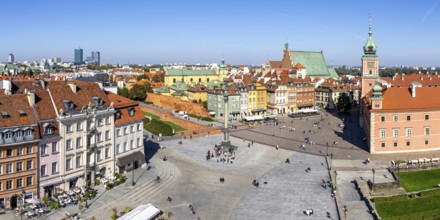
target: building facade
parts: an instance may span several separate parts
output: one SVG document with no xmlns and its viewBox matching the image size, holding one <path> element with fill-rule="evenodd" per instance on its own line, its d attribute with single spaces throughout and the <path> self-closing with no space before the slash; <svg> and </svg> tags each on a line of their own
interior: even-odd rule
<svg viewBox="0 0 440 220">
<path fill-rule="evenodd" d="M 75 49 L 74 52 L 74 63 L 75 65 L 79 65 L 83 64 L 83 49 L 79 48 L 77 49 Z"/>
</svg>

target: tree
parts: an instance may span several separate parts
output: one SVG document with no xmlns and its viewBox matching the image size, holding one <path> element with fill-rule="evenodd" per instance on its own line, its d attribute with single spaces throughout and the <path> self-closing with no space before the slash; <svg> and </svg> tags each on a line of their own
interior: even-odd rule
<svg viewBox="0 0 440 220">
<path fill-rule="evenodd" d="M 147 96 L 147 87 L 143 85 L 134 85 L 131 89 L 129 93 L 129 97 L 134 100 L 139 101 L 145 101 L 145 100 Z"/>
<path fill-rule="evenodd" d="M 203 101 L 202 103 L 204 108 L 207 110 L 208 108 L 208 102 L 207 101 Z"/>
<path fill-rule="evenodd" d="M 149 81 L 149 77 L 147 75 L 143 74 L 138 76 L 137 75 L 137 79 L 138 81 L 144 79 L 148 79 Z"/>
<path fill-rule="evenodd" d="M 130 94 L 129 95 L 129 90 L 125 87 L 121 89 L 119 88 L 118 87 L 117 94 L 124 97 L 129 98 Z"/>
<path fill-rule="evenodd" d="M 164 82 L 164 75 L 162 72 L 161 74 L 157 74 L 153 76 L 152 81 L 155 82 Z"/>
<path fill-rule="evenodd" d="M 337 109 L 342 112 L 346 112 L 350 110 L 352 104 L 350 99 L 347 93 L 341 93 L 338 98 L 337 105 Z"/>
</svg>

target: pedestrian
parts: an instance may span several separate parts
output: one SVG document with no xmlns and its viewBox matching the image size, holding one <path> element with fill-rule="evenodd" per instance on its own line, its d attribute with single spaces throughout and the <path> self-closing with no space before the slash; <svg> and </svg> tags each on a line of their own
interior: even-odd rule
<svg viewBox="0 0 440 220">
<path fill-rule="evenodd" d="M 276 150 L 280 149 L 279 148 L 279 145 L 276 145 Z"/>
</svg>

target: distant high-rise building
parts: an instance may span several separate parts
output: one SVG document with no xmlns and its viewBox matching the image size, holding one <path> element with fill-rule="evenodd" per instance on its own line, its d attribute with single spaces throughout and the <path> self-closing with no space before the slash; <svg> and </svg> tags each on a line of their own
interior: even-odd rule
<svg viewBox="0 0 440 220">
<path fill-rule="evenodd" d="M 15 57 L 11 52 L 8 57 L 8 62 L 13 63 L 15 62 Z"/>
<path fill-rule="evenodd" d="M 94 52 L 92 52 L 91 55 L 91 60 L 94 61 L 97 66 L 101 65 L 100 64 L 100 52 L 96 51 Z"/>
<path fill-rule="evenodd" d="M 75 49 L 74 52 L 74 64 L 77 65 L 83 64 L 83 49 L 79 48 L 77 49 Z"/>
<path fill-rule="evenodd" d="M 61 62 L 61 58 L 60 57 L 57 57 L 53 58 L 53 61 L 56 63 L 60 63 Z"/>
</svg>

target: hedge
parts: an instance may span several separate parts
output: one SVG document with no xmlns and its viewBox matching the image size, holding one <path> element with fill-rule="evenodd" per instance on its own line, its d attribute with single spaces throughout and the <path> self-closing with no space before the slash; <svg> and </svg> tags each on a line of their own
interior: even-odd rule
<svg viewBox="0 0 440 220">
<path fill-rule="evenodd" d="M 188 114 L 188 116 L 195 118 L 197 118 L 202 120 L 211 122 L 214 121 L 212 118 L 208 117 L 204 117 L 192 114 Z"/>
</svg>

